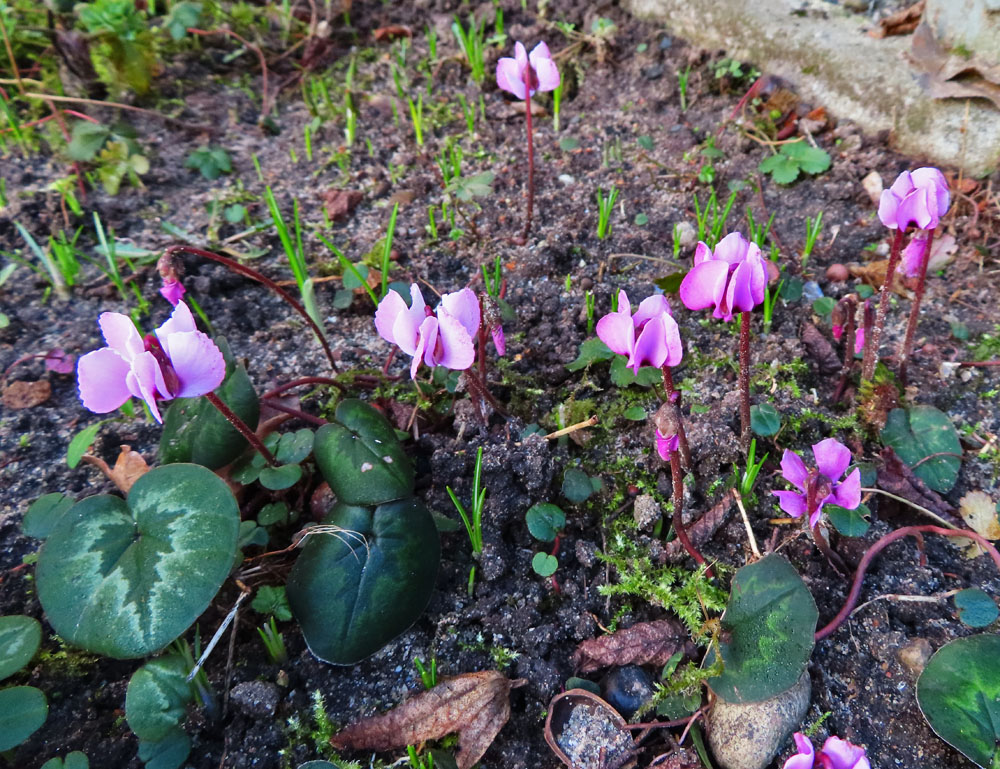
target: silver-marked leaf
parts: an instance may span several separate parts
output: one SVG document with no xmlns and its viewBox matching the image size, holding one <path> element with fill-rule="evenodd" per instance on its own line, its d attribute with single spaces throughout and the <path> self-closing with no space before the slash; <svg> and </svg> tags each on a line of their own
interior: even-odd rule
<svg viewBox="0 0 1000 769">
<path fill-rule="evenodd" d="M 145 764 L 145 769 L 179 769 L 184 763 L 190 753 L 191 745 L 191 739 L 184 730 L 179 727 L 175 727 L 163 739 L 156 741 L 139 740 L 138 756 Z"/>
<path fill-rule="evenodd" d="M 172 654 L 151 661 L 135 672 L 130 679 L 126 693 L 125 714 L 129 726 L 140 740 L 161 741 L 185 718 L 187 704 L 192 701 L 191 687 L 185 679 L 189 671 L 182 656 Z"/>
<path fill-rule="evenodd" d="M 411 498 L 383 504 L 375 508 L 337 504 L 324 522 L 331 525 L 324 531 L 311 534 L 289 577 L 287 588 L 288 602 L 312 653 L 324 661 L 344 665 L 355 663 L 370 655 L 408 628 L 425 609 L 434 587 L 440 556 L 440 544 L 433 518 L 420 501 Z"/>
<path fill-rule="evenodd" d="M 24 668 L 34 656 L 40 646 L 41 638 L 41 624 L 33 618 L 22 615 L 0 616 L 0 681 Z"/>
<path fill-rule="evenodd" d="M 136 481 L 126 500 L 105 494 L 83 499 L 62 516 L 40 550 L 36 576 L 39 599 L 54 630 L 65 639 L 92 652 L 116 658 L 140 658 L 161 649 L 185 631 L 211 602 L 232 566 L 239 528 L 239 509 L 226 483 L 205 467 L 176 463 L 151 470 Z"/>
<path fill-rule="evenodd" d="M 0 751 L 6 751 L 22 743 L 43 725 L 48 715 L 48 707 L 45 695 L 39 689 L 29 686 L 16 686 L 0 690 Z"/>
<path fill-rule="evenodd" d="M 962 449 L 957 432 L 948 415 L 930 405 L 918 405 L 907 409 L 894 409 L 889 413 L 886 425 L 881 433 L 882 444 L 892 448 L 920 479 L 936 492 L 944 494 L 950 491 L 956 483 L 961 463 Z"/>
<path fill-rule="evenodd" d="M 350 505 L 364 505 L 379 504 L 412 495 L 414 477 L 412 465 L 389 422 L 373 407 L 359 400 L 349 399 L 339 403 L 336 412 L 336 421 L 321 427 L 315 435 L 314 453 L 319 469 L 339 500 Z"/>
</svg>

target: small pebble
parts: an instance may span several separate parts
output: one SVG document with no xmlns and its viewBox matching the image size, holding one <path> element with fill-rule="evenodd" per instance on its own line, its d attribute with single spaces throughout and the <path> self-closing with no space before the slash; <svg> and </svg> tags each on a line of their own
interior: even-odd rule
<svg viewBox="0 0 1000 769">
<path fill-rule="evenodd" d="M 274 717 L 280 696 L 279 688 L 274 684 L 263 681 L 248 681 L 236 685 L 230 692 L 230 700 L 234 706 L 245 715 L 260 719 Z"/>
<path fill-rule="evenodd" d="M 803 285 L 802 294 L 804 299 L 809 302 L 816 301 L 824 296 L 822 289 L 816 281 L 806 281 Z"/>
<path fill-rule="evenodd" d="M 671 37 L 667 36 L 663 36 L 659 42 L 659 46 L 661 50 L 665 50 L 671 47 L 673 42 Z"/>
<path fill-rule="evenodd" d="M 641 530 L 650 528 L 662 517 L 662 511 L 659 505 L 651 495 L 643 494 L 636 497 L 633 507 L 633 516 L 637 526 Z"/>
<path fill-rule="evenodd" d="M 652 678 L 648 672 L 637 665 L 628 665 L 614 669 L 605 676 L 601 683 L 602 694 L 605 700 L 621 714 L 624 718 L 628 719 L 647 701 L 653 696 L 655 689 Z"/>
<path fill-rule="evenodd" d="M 899 650 L 898 654 L 901 664 L 910 672 L 916 677 L 922 672 L 933 652 L 931 645 L 927 639 L 921 638 L 917 638 L 910 641 Z"/>
<path fill-rule="evenodd" d="M 848 268 L 844 265 L 839 263 L 836 263 L 829 266 L 826 271 L 826 279 L 832 282 L 843 282 L 848 280 L 849 276 Z"/>
<path fill-rule="evenodd" d="M 566 174 L 560 174 L 557 180 L 565 186 L 569 186 L 575 183 L 575 179 L 572 175 Z"/>
<path fill-rule="evenodd" d="M 695 229 L 691 223 L 687 221 L 681 221 L 674 229 L 682 247 L 687 247 L 693 245 L 696 240 L 697 234 Z"/>
<path fill-rule="evenodd" d="M 656 80 L 662 77 L 664 70 L 663 66 L 659 64 L 643 69 L 642 73 L 645 78 L 649 80 Z"/>
</svg>

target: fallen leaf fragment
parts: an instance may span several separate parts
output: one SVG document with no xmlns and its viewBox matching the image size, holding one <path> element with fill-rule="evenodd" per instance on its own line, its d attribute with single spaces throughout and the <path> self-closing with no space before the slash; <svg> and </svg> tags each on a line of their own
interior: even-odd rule
<svg viewBox="0 0 1000 769">
<path fill-rule="evenodd" d="M 841 362 L 834 347 L 822 332 L 813 323 L 807 322 L 802 325 L 800 338 L 809 356 L 816 362 L 820 375 L 829 375 L 835 373 L 841 369 Z"/>
<path fill-rule="evenodd" d="M 677 651 L 684 651 L 687 644 L 687 631 L 679 621 L 668 619 L 649 622 L 642 622 L 608 635 L 582 641 L 570 659 L 579 672 L 588 673 L 603 667 L 621 666 L 629 664 L 653 664 L 659 666 L 664 666 Z"/>
<path fill-rule="evenodd" d="M 959 513 L 964 521 L 975 531 L 985 538 L 992 540 L 1000 540 L 1000 521 L 995 501 L 989 495 L 979 489 L 969 492 L 960 499 L 959 506 Z"/>
<path fill-rule="evenodd" d="M 13 410 L 32 408 L 41 404 L 48 400 L 51 395 L 51 385 L 48 380 L 27 381 L 19 380 L 9 384 L 3 391 L 2 399 L 5 406 Z"/>
<path fill-rule="evenodd" d="M 987 98 L 996 106 L 1000 108 L 1000 65 L 985 62 L 974 56 L 970 58 L 947 49 L 936 39 L 932 30 L 927 24 L 920 24 L 914 33 L 908 58 L 921 73 L 919 81 L 932 97 L 940 99 L 949 98 Z"/>
<path fill-rule="evenodd" d="M 699 547 L 711 539 L 728 517 L 733 505 L 733 496 L 727 492 L 718 502 L 687 529 L 688 536 L 695 547 Z M 662 552 L 657 558 L 658 563 L 672 562 L 688 556 L 687 552 L 680 541 L 676 538 L 663 546 Z"/>
<path fill-rule="evenodd" d="M 916 504 L 929 509 L 951 523 L 960 523 L 953 514 L 954 508 L 930 488 L 907 467 L 891 448 L 886 447 L 881 452 L 882 465 L 877 472 L 877 485 L 884 490 L 906 499 Z"/>
<path fill-rule="evenodd" d="M 924 10 L 925 0 L 921 0 L 908 7 L 900 10 L 880 20 L 877 27 L 870 31 L 869 35 L 874 38 L 879 39 L 889 36 L 905 35 L 914 31 L 920 23 Z"/>
<path fill-rule="evenodd" d="M 441 738 L 456 731 L 459 735 L 459 750 L 455 758 L 458 769 L 470 769 L 480 759 L 510 717 L 509 691 L 527 683 L 524 679 L 511 680 L 498 671 L 482 671 L 445 679 L 430 690 L 415 695 L 384 715 L 367 718 L 350 725 L 333 736 L 330 742 L 338 749 L 386 751 Z"/>
<path fill-rule="evenodd" d="M 412 32 L 409 27 L 402 25 L 388 25 L 376 29 L 373 34 L 376 41 L 383 41 L 390 42 L 399 38 L 408 38 L 412 37 Z"/>
<path fill-rule="evenodd" d="M 112 469 L 103 459 L 90 454 L 83 454 L 81 460 L 95 466 L 103 472 L 108 479 L 112 481 L 119 490 L 127 494 L 134 483 L 149 470 L 148 465 L 140 453 L 133 451 L 129 445 L 121 445 L 119 455 Z"/>
<path fill-rule="evenodd" d="M 880 289 L 885 280 L 888 264 L 888 259 L 861 264 L 853 263 L 847 265 L 851 275 L 860 279 L 877 290 Z M 910 299 L 910 294 L 906 289 L 904 283 L 904 277 L 902 269 L 897 268 L 893 276 L 892 291 L 898 295 Z"/>
<path fill-rule="evenodd" d="M 339 221 L 347 218 L 364 197 L 360 191 L 352 190 L 330 189 L 323 192 L 323 201 L 326 212 L 332 220 Z"/>
</svg>

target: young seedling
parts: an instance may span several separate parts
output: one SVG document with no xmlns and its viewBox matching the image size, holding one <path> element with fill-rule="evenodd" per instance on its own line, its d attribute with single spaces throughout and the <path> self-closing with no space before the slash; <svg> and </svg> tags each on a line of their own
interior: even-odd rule
<svg viewBox="0 0 1000 769">
<path fill-rule="evenodd" d="M 294 242 L 270 186 L 265 186 L 264 197 L 284 251 L 294 276 L 303 305 L 317 328 L 322 328 L 322 316 L 316 303 L 313 281 L 309 276 L 302 243 L 300 214 L 298 201 L 293 199 Z"/>
<path fill-rule="evenodd" d="M 815 218 L 807 217 L 806 222 L 806 237 L 804 246 L 801 257 L 801 267 L 804 270 L 809 257 L 814 249 L 815 244 L 822 229 L 823 213 L 821 210 Z"/>
<path fill-rule="evenodd" d="M 728 217 L 739 191 L 733 191 L 720 214 L 715 190 L 712 189 L 704 208 L 700 208 L 700 202 L 696 193 L 693 196 L 693 204 L 695 209 L 697 228 L 697 236 L 700 241 L 704 241 L 710 248 L 714 248 L 718 242 L 722 232 L 725 228 Z"/>
<path fill-rule="evenodd" d="M 457 16 L 452 23 L 451 28 L 461 50 L 470 68 L 473 81 L 481 85 L 485 77 L 485 61 L 484 57 L 486 41 L 485 34 L 486 19 L 484 17 L 478 24 L 474 17 L 470 15 L 468 29 L 463 28 Z"/>
<path fill-rule="evenodd" d="M 437 670 L 436 657 L 432 657 L 429 666 L 425 666 L 423 662 L 420 658 L 414 658 L 414 664 L 420 676 L 423 685 L 428 691 L 437 685 Z"/>
<path fill-rule="evenodd" d="M 687 107 L 687 92 L 689 77 L 691 69 L 691 65 L 688 65 L 683 73 L 678 71 L 677 75 L 680 101 L 680 107 L 682 112 L 686 111 Z"/>
<path fill-rule="evenodd" d="M 515 44 L 515 58 L 503 57 L 498 60 L 496 75 L 498 87 L 525 101 L 525 110 L 528 162 L 528 193 L 525 226 L 521 236 L 516 242 L 522 245 L 527 243 L 527 239 L 530 232 L 534 191 L 534 171 L 532 118 L 530 100 L 536 91 L 551 91 L 558 87 L 561 81 L 559 72 L 546 44 L 542 41 L 533 49 L 529 55 L 521 42 Z"/>
<path fill-rule="evenodd" d="M 474 471 L 472 495 L 472 511 L 470 516 L 461 502 L 450 487 L 446 485 L 446 490 L 464 523 L 472 548 L 474 556 L 481 554 L 483 547 L 482 522 L 482 514 L 487 490 L 481 486 L 481 471 L 483 448 L 478 447 Z M 474 564 L 470 570 L 468 581 L 468 594 L 471 598 L 473 592 L 476 569 Z"/>
<path fill-rule="evenodd" d="M 597 195 L 598 209 L 599 215 L 597 229 L 597 235 L 599 239 L 603 240 L 611 233 L 610 217 L 620 190 L 616 187 L 612 187 L 605 198 L 602 188 L 598 188 Z"/>
<path fill-rule="evenodd" d="M 532 568 L 535 573 L 544 578 L 550 578 L 554 591 L 559 593 L 559 587 L 554 575 L 559 566 L 557 556 L 560 543 L 560 532 L 564 528 L 566 520 L 564 512 L 556 505 L 549 503 L 537 503 L 526 511 L 526 524 L 532 537 L 544 543 L 552 543 L 552 550 L 548 553 L 543 551 L 535 554 L 532 560 Z"/>
<path fill-rule="evenodd" d="M 769 454 L 765 454 L 758 462 L 755 458 L 756 446 L 756 439 L 752 439 L 750 445 L 750 449 L 747 455 L 746 465 L 746 469 L 740 474 L 734 465 L 734 472 L 736 472 L 738 477 L 738 491 L 742 499 L 751 499 L 758 475 Z"/>
<path fill-rule="evenodd" d="M 777 301 L 785 282 L 782 278 L 773 290 L 765 289 L 762 311 L 763 317 L 763 331 L 765 334 L 769 333 L 772 325 L 773 314 Z"/>
<path fill-rule="evenodd" d="M 275 617 L 271 616 L 268 623 L 266 623 L 257 629 L 268 656 L 272 663 L 281 665 L 288 661 L 288 655 L 282 634 L 277 627 Z"/>
</svg>

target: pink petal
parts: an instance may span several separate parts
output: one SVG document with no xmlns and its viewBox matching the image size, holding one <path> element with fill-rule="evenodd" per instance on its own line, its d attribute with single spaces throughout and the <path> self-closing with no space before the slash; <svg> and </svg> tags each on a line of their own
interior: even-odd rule
<svg viewBox="0 0 1000 769">
<path fill-rule="evenodd" d="M 547 45 L 544 41 L 540 41 L 532 50 L 529 55 L 529 61 L 531 65 L 537 69 L 538 63 L 539 61 L 544 59 L 551 60 L 551 54 Z"/>
<path fill-rule="evenodd" d="M 75 361 L 74 356 L 68 354 L 63 350 L 59 348 L 54 348 L 45 355 L 44 362 L 46 369 L 62 374 L 67 374 L 72 373 L 75 368 Z"/>
<path fill-rule="evenodd" d="M 165 338 L 171 334 L 196 331 L 197 327 L 192 314 L 190 310 L 184 302 L 179 302 L 175 307 L 171 315 L 161 326 L 156 329 L 156 336 L 162 345 Z"/>
<path fill-rule="evenodd" d="M 683 356 L 683 348 L 680 336 L 678 323 L 669 315 L 663 315 L 660 320 L 664 326 L 664 336 L 666 343 L 668 352 L 666 360 L 660 365 L 676 366 L 681 363 Z"/>
<path fill-rule="evenodd" d="M 917 187 L 921 187 L 931 191 L 931 199 L 935 204 L 935 209 L 938 216 L 944 216 L 948 209 L 950 202 L 950 189 L 946 178 L 939 169 L 932 167 L 923 167 L 913 171 L 911 175 L 912 183 Z"/>
<path fill-rule="evenodd" d="M 748 250 L 746 262 L 751 268 L 750 286 L 751 296 L 755 306 L 763 303 L 767 282 L 767 269 L 759 248 L 756 244 L 750 243 Z"/>
<path fill-rule="evenodd" d="M 791 516 L 797 518 L 803 515 L 807 512 L 807 506 L 803 495 L 798 492 L 782 490 L 770 492 L 779 498 L 779 504 L 782 510 Z"/>
<path fill-rule="evenodd" d="M 200 396 L 213 391 L 220 386 L 225 376 L 226 364 L 222 353 L 209 336 L 198 331 L 171 334 L 165 341 L 161 343 L 170 360 L 179 381 L 179 389 L 173 396 L 186 398 Z"/>
<path fill-rule="evenodd" d="M 749 247 L 749 243 L 745 239 L 740 232 L 733 232 L 724 237 L 716 246 L 714 252 L 714 258 L 725 262 L 729 264 L 735 264 L 746 259 Z"/>
<path fill-rule="evenodd" d="M 187 291 L 180 281 L 174 280 L 164 280 L 163 284 L 160 289 L 161 295 L 175 307 Z"/>
<path fill-rule="evenodd" d="M 821 751 L 821 756 L 830 760 L 823 763 L 831 769 L 870 769 L 870 765 L 863 748 L 852 744 L 835 736 L 831 736 L 825 742 Z"/>
<path fill-rule="evenodd" d="M 828 438 L 812 446 L 813 453 L 816 460 L 816 465 L 819 471 L 832 481 L 838 481 L 852 461 L 852 455 L 850 450 L 834 438 Z"/>
<path fill-rule="evenodd" d="M 516 61 L 508 56 L 498 59 L 496 73 L 497 84 L 500 89 L 508 92 L 520 99 L 524 99 L 526 94 L 524 83 L 520 76 L 520 70 Z"/>
<path fill-rule="evenodd" d="M 697 245 L 693 261 L 693 267 L 705 261 L 712 260 L 714 256 L 711 250 L 705 242 L 699 241 Z"/>
<path fill-rule="evenodd" d="M 911 223 L 915 223 L 918 229 L 928 229 L 937 226 L 938 220 L 936 212 L 936 203 L 932 213 L 928 196 L 928 190 L 920 188 L 914 191 L 902 199 L 897 210 L 896 219 L 900 229 L 908 229 Z"/>
<path fill-rule="evenodd" d="M 666 362 L 669 352 L 666 336 L 667 330 L 664 324 L 658 318 L 647 322 L 640 333 L 628 362 L 629 367 L 633 368 L 633 373 L 637 374 L 640 367 L 646 362 L 658 368 Z"/>
<path fill-rule="evenodd" d="M 631 306 L 626 291 L 623 289 L 619 289 L 616 306 L 617 308 L 615 312 L 631 314 Z"/>
<path fill-rule="evenodd" d="M 679 436 L 675 435 L 667 437 L 657 428 L 655 432 L 655 436 L 656 448 L 659 455 L 664 461 L 670 461 L 671 452 L 679 450 Z"/>
<path fill-rule="evenodd" d="M 781 769 L 813 769 L 814 763 L 814 748 L 810 740 L 801 733 L 796 733 L 793 735 L 798 753 L 787 760 Z"/>
<path fill-rule="evenodd" d="M 883 225 L 891 229 L 898 229 L 897 214 L 899 199 L 891 190 L 884 190 L 881 194 L 878 211 L 878 216 Z"/>
<path fill-rule="evenodd" d="M 782 475 L 784 479 L 796 486 L 800 491 L 804 492 L 806 482 L 808 478 L 809 472 L 800 456 L 796 453 L 788 449 L 785 449 L 781 461 Z"/>
<path fill-rule="evenodd" d="M 475 358 L 475 347 L 472 337 L 462 323 L 445 310 L 440 310 L 438 316 L 438 331 L 435 357 L 437 364 L 453 370 L 465 370 L 472 366 Z"/>
<path fill-rule="evenodd" d="M 632 318 L 633 325 L 637 328 L 643 323 L 659 315 L 663 314 L 670 315 L 671 313 L 669 302 L 665 296 L 661 294 L 654 294 L 641 302 Z"/>
<path fill-rule="evenodd" d="M 833 492 L 833 502 L 841 507 L 850 510 L 857 509 L 861 501 L 861 486 L 860 469 L 856 467 L 843 482 L 836 485 Z"/>
<path fill-rule="evenodd" d="M 597 335 L 613 352 L 623 355 L 631 355 L 635 342 L 635 330 L 630 314 L 626 308 L 626 313 L 621 311 L 610 313 L 599 320 L 596 326 Z M 619 309 L 623 306 L 628 309 L 628 303 L 622 304 L 619 299 Z"/>
<path fill-rule="evenodd" d="M 479 300 L 474 291 L 467 287 L 457 292 L 446 294 L 442 297 L 439 309 L 443 307 L 450 315 L 457 319 L 472 337 L 476 336 L 479 330 L 481 321 Z"/>
<path fill-rule="evenodd" d="M 501 325 L 497 324 L 491 328 L 491 334 L 497 353 L 501 357 L 505 355 L 505 336 Z"/>
<path fill-rule="evenodd" d="M 402 345 L 397 341 L 394 329 L 395 324 L 400 315 L 405 315 L 408 309 L 405 302 L 399 293 L 394 290 L 389 290 L 379 303 L 375 315 L 375 322 L 376 328 L 381 337 L 392 344 L 398 344 L 402 349 Z M 404 341 L 408 342 L 411 349 L 403 349 L 406 353 L 412 355 L 415 342 L 415 335 L 416 327 L 414 327 L 413 334 L 404 334 Z"/>
<path fill-rule="evenodd" d="M 113 349 L 106 347 L 86 354 L 80 358 L 77 365 L 78 385 L 79 394 L 84 407 L 96 413 L 107 413 L 120 407 L 131 395 L 126 383 L 126 378 L 130 371 L 130 363 Z"/>
<path fill-rule="evenodd" d="M 533 64 L 538 82 L 538 90 L 542 92 L 554 91 L 560 85 L 560 75 L 556 63 L 550 58 L 542 58 L 538 62 Z"/>
<path fill-rule="evenodd" d="M 679 294 L 683 304 L 690 310 L 699 310 L 718 305 L 724 298 L 726 283 L 729 273 L 728 264 L 722 261 L 708 260 L 695 265 L 682 280 L 679 290 Z"/>
<path fill-rule="evenodd" d="M 854 351 L 856 355 L 862 353 L 865 342 L 865 332 L 864 328 L 858 328 L 855 332 L 855 340 Z"/>
<path fill-rule="evenodd" d="M 518 66 L 519 72 L 519 80 L 523 80 L 523 74 L 529 63 L 528 55 L 524 46 L 519 40 L 515 44 L 515 60 Z"/>
<path fill-rule="evenodd" d="M 152 354 L 148 352 L 144 352 L 132 360 L 131 370 L 126 377 L 126 383 L 130 391 L 134 396 L 142 398 L 147 404 L 155 420 L 162 423 L 162 419 L 156 401 L 157 385 L 163 386 L 163 377 L 158 363 Z"/>
<path fill-rule="evenodd" d="M 748 262 L 742 262 L 736 268 L 729 280 L 726 295 L 726 306 L 732 311 L 750 311 L 755 307 L 753 287 L 754 273 L 753 266 Z"/>
<path fill-rule="evenodd" d="M 901 260 L 904 273 L 907 277 L 917 277 L 921 274 L 928 250 L 927 247 L 928 242 L 926 237 L 923 238 L 914 236 L 907 245 L 902 254 Z"/>
<path fill-rule="evenodd" d="M 915 189 L 914 181 L 909 171 L 902 171 L 891 186 L 890 189 L 896 196 L 900 200 Z"/>
<path fill-rule="evenodd" d="M 426 362 L 430 367 L 436 365 L 436 360 L 434 356 L 434 351 L 437 341 L 438 318 L 432 316 L 426 316 L 418 331 L 418 338 L 410 370 L 412 379 L 416 379 L 416 373 L 421 362 Z"/>
<path fill-rule="evenodd" d="M 131 319 L 127 316 L 119 313 L 105 312 L 100 315 L 98 321 L 108 346 L 117 352 L 128 361 L 144 351 L 142 338 Z"/>
</svg>

